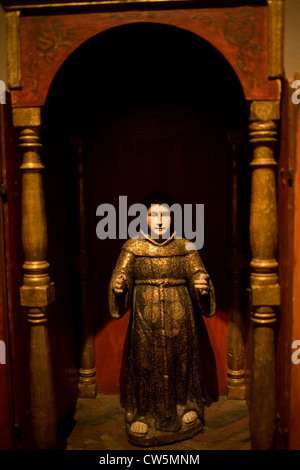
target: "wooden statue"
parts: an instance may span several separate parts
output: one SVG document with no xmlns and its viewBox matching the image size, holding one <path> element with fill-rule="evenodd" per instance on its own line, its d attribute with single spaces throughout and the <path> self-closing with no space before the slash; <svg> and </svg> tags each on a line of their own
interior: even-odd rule
<svg viewBox="0 0 300 470">
<path fill-rule="evenodd" d="M 156 192 L 150 195 L 143 202 L 147 208 L 148 234 L 141 232 L 139 237 L 127 241 L 124 245 L 111 278 L 109 289 L 109 305 L 111 316 L 117 319 L 122 317 L 130 306 L 131 310 L 127 374 L 126 413 L 125 412 L 126 430 L 129 441 L 140 446 L 160 445 L 189 438 L 200 432 L 203 427 L 203 404 L 197 338 L 194 316 L 200 313 L 210 318 L 215 312 L 215 300 L 214 287 L 197 251 L 190 249 L 190 242 L 183 238 L 176 238 L 173 231 L 170 200 L 166 194 Z M 169 230 L 170 236 L 167 240 L 164 234 Z"/>
</svg>

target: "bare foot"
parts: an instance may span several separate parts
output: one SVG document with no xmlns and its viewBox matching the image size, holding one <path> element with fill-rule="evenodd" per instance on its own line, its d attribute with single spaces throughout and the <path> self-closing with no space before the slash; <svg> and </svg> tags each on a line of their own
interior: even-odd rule
<svg viewBox="0 0 300 470">
<path fill-rule="evenodd" d="M 142 436 L 148 433 L 148 425 L 144 423 L 139 421 L 135 421 L 131 426 L 130 428 L 130 432 L 134 434 Z"/>
<path fill-rule="evenodd" d="M 188 425 L 194 424 L 198 417 L 195 411 L 189 411 L 183 415 L 182 420 L 183 424 Z"/>
</svg>

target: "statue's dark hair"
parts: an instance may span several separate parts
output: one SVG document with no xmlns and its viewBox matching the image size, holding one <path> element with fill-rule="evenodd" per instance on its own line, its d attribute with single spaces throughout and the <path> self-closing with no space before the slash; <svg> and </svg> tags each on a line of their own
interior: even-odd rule
<svg viewBox="0 0 300 470">
<path fill-rule="evenodd" d="M 157 190 L 150 193 L 143 199 L 142 203 L 145 207 L 146 205 L 147 211 L 151 206 L 152 205 L 156 204 L 163 205 L 168 205 L 169 208 L 174 204 L 176 203 L 175 199 L 173 199 L 173 197 L 163 191 Z M 174 218 L 171 210 L 172 223 L 171 221 L 170 232 L 171 236 L 172 235 L 174 231 Z"/>
<path fill-rule="evenodd" d="M 163 191 L 157 190 L 150 193 L 145 197 L 144 198 L 141 203 L 146 206 L 147 210 L 148 209 L 154 204 L 161 204 L 159 205 L 167 204 L 170 208 L 176 202 L 173 198 L 173 197 Z"/>
</svg>

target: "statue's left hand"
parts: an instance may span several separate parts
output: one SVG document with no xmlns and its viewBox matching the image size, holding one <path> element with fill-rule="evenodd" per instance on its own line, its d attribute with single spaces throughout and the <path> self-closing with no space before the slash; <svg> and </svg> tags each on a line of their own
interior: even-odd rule
<svg viewBox="0 0 300 470">
<path fill-rule="evenodd" d="M 123 274 L 121 274 L 117 276 L 114 282 L 113 289 L 115 293 L 119 295 L 119 294 L 123 293 L 124 290 L 126 286 L 126 276 Z"/>
<path fill-rule="evenodd" d="M 202 295 L 207 295 L 209 291 L 210 287 L 209 286 L 209 275 L 207 274 L 201 273 L 199 276 L 199 278 L 195 280 L 194 285 L 194 287 L 198 290 L 199 290 Z"/>
</svg>

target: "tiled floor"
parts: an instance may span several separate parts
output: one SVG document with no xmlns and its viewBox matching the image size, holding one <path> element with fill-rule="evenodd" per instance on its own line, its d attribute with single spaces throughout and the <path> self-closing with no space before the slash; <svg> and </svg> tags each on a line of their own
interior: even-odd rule
<svg viewBox="0 0 300 470">
<path fill-rule="evenodd" d="M 66 442 L 66 450 L 133 450 L 139 448 L 128 442 L 124 429 L 124 412 L 118 396 L 108 396 L 102 395 L 92 399 L 79 399 L 77 403 L 74 426 Z M 222 396 L 209 406 L 205 406 L 205 426 L 201 433 L 192 438 L 185 441 L 158 447 L 150 447 L 153 450 L 250 450 L 249 423 L 248 408 L 245 401 L 233 400 L 228 400 L 226 396 Z"/>
</svg>

